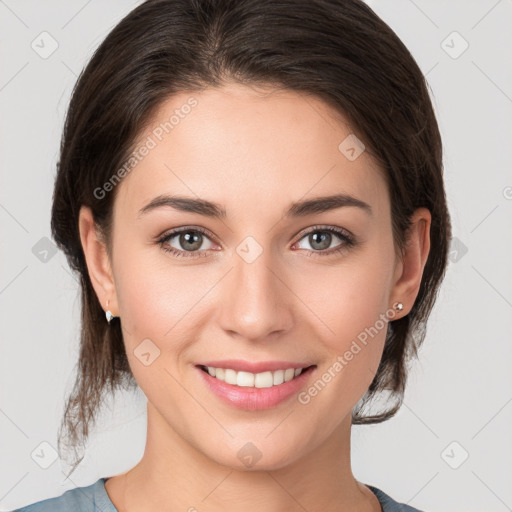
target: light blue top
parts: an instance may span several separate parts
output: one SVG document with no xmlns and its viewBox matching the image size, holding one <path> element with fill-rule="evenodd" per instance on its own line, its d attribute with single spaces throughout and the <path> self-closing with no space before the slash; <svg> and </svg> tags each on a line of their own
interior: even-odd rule
<svg viewBox="0 0 512 512">
<path fill-rule="evenodd" d="M 18 509 L 11 512 L 118 512 L 108 496 L 104 485 L 107 478 L 105 477 L 86 487 L 80 487 L 68 490 L 58 497 L 46 499 Z M 382 506 L 382 512 L 423 512 L 409 505 L 399 503 L 394 500 L 388 495 L 379 489 L 366 484 L 369 489 L 375 494 Z"/>
</svg>

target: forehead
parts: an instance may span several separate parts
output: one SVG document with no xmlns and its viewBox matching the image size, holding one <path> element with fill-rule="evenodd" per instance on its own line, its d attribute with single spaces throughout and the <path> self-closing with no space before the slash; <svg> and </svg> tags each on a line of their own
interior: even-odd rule
<svg viewBox="0 0 512 512">
<path fill-rule="evenodd" d="M 304 198 L 345 192 L 373 204 L 375 209 L 385 208 L 388 197 L 382 172 L 354 135 L 346 118 L 317 97 L 294 91 L 231 84 L 220 88 L 210 88 L 200 92 L 180 92 L 162 103 L 136 141 L 135 150 L 144 146 L 149 148 L 119 185 L 115 208 L 136 212 L 157 195 L 172 194 L 203 198 L 224 204 L 228 213 L 257 207 L 276 213 L 292 202 Z"/>
</svg>

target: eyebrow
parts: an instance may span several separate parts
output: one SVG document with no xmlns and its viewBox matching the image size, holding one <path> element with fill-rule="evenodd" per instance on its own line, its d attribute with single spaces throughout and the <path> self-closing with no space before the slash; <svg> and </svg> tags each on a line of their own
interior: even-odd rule
<svg viewBox="0 0 512 512">
<path fill-rule="evenodd" d="M 226 211 L 220 204 L 206 200 L 180 196 L 160 195 L 153 199 L 149 203 L 139 210 L 138 218 L 151 211 L 161 207 L 170 207 L 177 210 L 201 215 L 213 218 L 223 219 L 227 217 Z M 307 215 L 320 213 L 344 207 L 356 207 L 361 209 L 370 215 L 374 215 L 371 206 L 367 203 L 359 199 L 347 194 L 336 194 L 336 195 L 317 197 L 313 199 L 299 201 L 292 204 L 284 215 L 288 218 L 290 217 L 297 218 L 307 216 Z"/>
</svg>

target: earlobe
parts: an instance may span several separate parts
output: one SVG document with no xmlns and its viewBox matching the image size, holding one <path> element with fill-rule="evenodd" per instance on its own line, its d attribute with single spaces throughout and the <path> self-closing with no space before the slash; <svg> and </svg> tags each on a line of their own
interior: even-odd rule
<svg viewBox="0 0 512 512">
<path fill-rule="evenodd" d="M 99 301 L 103 309 L 110 309 L 114 315 L 117 310 L 117 301 L 112 270 L 105 243 L 101 240 L 90 208 L 82 205 L 79 215 L 79 227 L 80 237 L 90 279 Z M 106 305 L 108 299 L 109 303 L 108 308 Z"/>
<path fill-rule="evenodd" d="M 399 269 L 391 296 L 395 300 L 400 300 L 404 305 L 402 316 L 406 315 L 412 307 L 416 299 L 420 288 L 423 272 L 428 256 L 430 249 L 430 236 L 431 214 L 429 210 L 425 208 L 418 208 L 413 214 L 411 218 L 411 225 L 409 230 L 402 260 L 396 265 Z"/>
</svg>

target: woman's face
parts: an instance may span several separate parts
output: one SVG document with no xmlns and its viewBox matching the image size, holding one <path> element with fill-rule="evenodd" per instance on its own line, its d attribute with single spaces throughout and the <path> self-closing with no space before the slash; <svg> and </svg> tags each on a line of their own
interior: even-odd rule
<svg viewBox="0 0 512 512">
<path fill-rule="evenodd" d="M 392 304 L 403 299 L 393 288 L 403 267 L 395 254 L 391 226 L 390 201 L 384 178 L 367 152 L 353 137 L 343 118 L 317 98 L 289 91 L 258 90 L 237 84 L 198 93 L 179 93 L 163 104 L 138 142 L 140 161 L 119 183 L 114 208 L 112 271 L 115 292 L 109 306 L 121 319 L 128 358 L 135 378 L 148 399 L 154 420 L 214 461 L 232 467 L 248 467 L 242 454 L 253 456 L 257 468 L 278 468 L 321 446 L 337 430 L 349 428 L 351 411 L 373 380 L 381 357 Z M 315 366 L 301 377 L 300 385 L 284 383 L 292 394 L 279 402 L 279 386 L 256 388 L 226 386 L 229 394 L 221 396 L 209 386 L 215 380 L 197 366 L 211 361 L 231 369 L 230 359 L 248 362 L 277 362 L 277 368 Z M 315 199 L 345 195 L 354 199 L 343 206 L 339 198 L 313 205 Z M 164 197 L 187 198 L 173 207 Z M 218 211 L 204 202 L 215 203 L 226 215 L 217 216 Z M 184 232 L 162 240 L 175 229 Z M 156 198 L 165 199 L 148 208 Z M 265 385 L 265 376 L 256 379 Z"/>
</svg>

